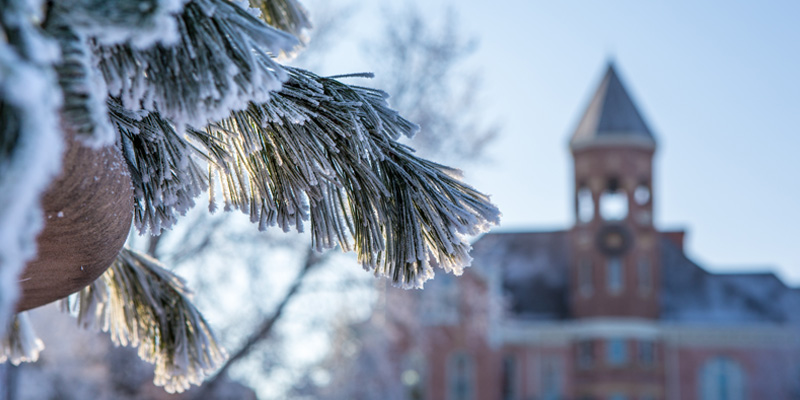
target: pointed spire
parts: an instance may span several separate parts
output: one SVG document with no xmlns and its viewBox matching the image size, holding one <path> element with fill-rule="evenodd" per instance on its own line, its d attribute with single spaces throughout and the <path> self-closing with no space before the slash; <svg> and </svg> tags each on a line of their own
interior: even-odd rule
<svg viewBox="0 0 800 400">
<path fill-rule="evenodd" d="M 609 62 L 607 70 L 570 141 L 570 146 L 572 150 L 594 145 L 626 145 L 641 146 L 655 148 L 655 139 L 630 96 L 624 87 L 615 70 L 613 62 Z"/>
</svg>

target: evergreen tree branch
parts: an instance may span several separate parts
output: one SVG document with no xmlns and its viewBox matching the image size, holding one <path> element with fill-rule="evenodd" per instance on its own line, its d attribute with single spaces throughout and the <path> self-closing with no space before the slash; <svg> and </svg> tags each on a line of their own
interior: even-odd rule
<svg viewBox="0 0 800 400">
<path fill-rule="evenodd" d="M 171 226 L 178 217 L 194 206 L 194 199 L 208 187 L 205 166 L 201 163 L 205 159 L 213 159 L 215 163 L 222 163 L 228 156 L 227 151 L 217 139 L 202 132 L 190 128 L 186 131 L 188 139 L 178 133 L 173 124 L 163 118 L 156 112 L 133 112 L 124 108 L 118 99 L 110 98 L 108 102 L 109 116 L 114 126 L 119 133 L 123 154 L 128 164 L 134 189 L 134 221 L 141 234 L 148 230 L 154 235 Z"/>
<path fill-rule="evenodd" d="M 79 325 L 108 332 L 115 345 L 138 347 L 139 357 L 156 365 L 154 384 L 165 387 L 166 392 L 181 392 L 193 384 L 197 385 L 225 359 L 225 353 L 218 345 L 214 336 L 203 317 L 190 301 L 190 293 L 181 279 L 161 267 L 156 260 L 128 249 L 122 249 L 114 263 L 95 283 L 67 299 L 65 307 L 76 314 Z"/>
<path fill-rule="evenodd" d="M 98 147 L 114 144 L 117 137 L 109 122 L 106 104 L 106 86 L 100 73 L 93 67 L 92 50 L 86 35 L 70 27 L 60 14 L 52 10 L 46 28 L 48 32 L 58 42 L 61 52 L 61 59 L 55 69 L 58 75 L 58 80 L 63 96 L 63 105 L 60 113 L 62 126 L 72 132 L 85 143 Z"/>
<path fill-rule="evenodd" d="M 136 48 L 145 48 L 157 43 L 169 44 L 177 40 L 176 22 L 174 16 L 180 12 L 186 0 L 72 0 L 68 1 L 48 1 L 48 15 L 46 25 L 68 26 L 73 31 L 81 36 L 89 37 L 104 45 L 113 45 L 127 42 Z"/>
<path fill-rule="evenodd" d="M 282 67 L 273 60 L 273 56 L 283 51 L 289 51 L 298 44 L 297 39 L 289 34 L 270 27 L 240 7 L 225 0 L 191 0 L 177 17 L 178 42 L 172 45 L 159 44 L 145 49 L 138 49 L 128 43 L 98 47 L 99 67 L 105 77 L 110 95 L 119 98 L 126 109 L 156 111 L 176 125 L 180 133 L 185 125 L 203 127 L 210 121 L 226 117 L 231 110 L 244 108 L 249 101 L 267 102 L 272 91 L 279 90 L 287 75 Z"/>
<path fill-rule="evenodd" d="M 461 183 L 456 170 L 416 157 L 410 149 L 396 141 L 401 136 L 412 136 L 418 127 L 397 114 L 386 102 L 386 94 L 378 90 L 349 85 L 302 70 L 287 68 L 291 79 L 266 103 L 250 103 L 245 110 L 232 112 L 230 117 L 209 125 L 202 131 L 190 129 L 191 143 L 179 135 L 172 124 L 155 113 L 131 113 L 118 104 L 111 107 L 112 119 L 122 134 L 123 152 L 131 167 L 136 196 L 136 221 L 141 230 L 146 222 L 154 233 L 175 221 L 175 213 L 182 213 L 194 204 L 193 198 L 206 187 L 210 187 L 210 201 L 214 205 L 214 180 L 219 179 L 225 210 L 238 209 L 248 214 L 261 230 L 276 225 L 287 231 L 293 228 L 302 231 L 306 222 L 310 222 L 313 244 L 317 250 L 339 246 L 346 250 L 355 250 L 363 267 L 389 277 L 400 287 L 419 287 L 432 276 L 434 264 L 458 274 L 470 262 L 467 235 L 476 235 L 499 221 L 499 213 L 486 196 Z M 209 163 L 210 172 L 207 178 L 202 175 L 196 159 L 198 153 Z"/>
<path fill-rule="evenodd" d="M 433 274 L 431 260 L 447 271 L 458 273 L 469 263 L 467 235 L 477 234 L 498 222 L 499 213 L 486 196 L 463 184 L 456 177 L 458 171 L 414 156 L 409 148 L 395 141 L 401 136 L 412 136 L 417 128 L 388 107 L 385 93 L 372 89 L 346 85 L 333 79 L 320 77 L 303 70 L 287 68 L 290 78 L 268 103 L 250 105 L 246 110 L 233 112 L 232 117 L 209 126 L 206 130 L 224 142 L 233 156 L 215 171 L 221 182 L 226 209 L 235 208 L 248 213 L 261 230 L 273 224 L 287 230 L 293 227 L 302 231 L 304 221 L 310 220 L 313 241 L 317 250 L 338 245 L 347 250 L 356 250 L 363 267 L 392 278 L 395 284 L 405 287 L 418 287 Z"/>
<path fill-rule="evenodd" d="M 39 354 L 45 347 L 43 343 L 36 334 L 33 329 L 26 312 L 22 312 L 15 315 L 6 331 L 6 335 L 0 338 L 0 364 L 7 362 L 17 366 L 24 362 L 34 362 L 38 360 Z"/>
</svg>

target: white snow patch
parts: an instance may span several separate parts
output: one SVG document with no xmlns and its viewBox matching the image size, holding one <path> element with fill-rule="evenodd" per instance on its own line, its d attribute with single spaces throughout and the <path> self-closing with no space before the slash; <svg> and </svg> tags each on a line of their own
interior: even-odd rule
<svg viewBox="0 0 800 400">
<path fill-rule="evenodd" d="M 45 224 L 40 204 L 40 196 L 60 170 L 63 148 L 63 138 L 59 126 L 59 109 L 61 97 L 53 70 L 21 57 L 19 50 L 4 42 L 0 42 L 0 101 L 15 109 L 20 131 L 15 146 L 5 158 L 0 161 L 0 244 L 0 300 L 0 336 L 4 335 L 18 295 L 18 276 L 26 263 L 36 255 L 36 236 Z M 39 49 L 52 49 L 54 44 L 48 42 L 30 27 L 23 32 L 29 36 L 25 42 Z M 54 56 L 52 52 L 38 55 L 39 61 Z M 34 49 L 23 49 L 27 52 Z"/>
</svg>

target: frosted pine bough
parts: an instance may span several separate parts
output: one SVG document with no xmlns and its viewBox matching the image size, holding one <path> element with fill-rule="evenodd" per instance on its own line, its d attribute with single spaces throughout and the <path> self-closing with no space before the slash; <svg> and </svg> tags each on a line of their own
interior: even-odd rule
<svg viewBox="0 0 800 400">
<path fill-rule="evenodd" d="M 260 230 L 276 225 L 285 231 L 309 229 L 316 250 L 339 247 L 355 251 L 362 266 L 404 287 L 420 287 L 433 275 L 434 264 L 458 275 L 470 261 L 468 238 L 498 222 L 499 212 L 484 195 L 461 183 L 455 170 L 415 156 L 410 148 L 396 142 L 402 136 L 412 136 L 418 128 L 388 107 L 387 94 L 278 64 L 275 55 L 296 51 L 301 44 L 297 37 L 310 26 L 305 10 L 294 0 L 252 0 L 250 5 L 224 0 L 86 0 L 74 1 L 0 0 L 0 241 L 0 333 L 29 354 L 14 353 L 15 359 L 34 358 L 39 349 L 29 329 L 9 324 L 18 295 L 17 279 L 25 264 L 35 256 L 36 235 L 44 225 L 38 200 L 58 171 L 67 128 L 86 146 L 118 145 L 128 164 L 134 188 L 134 221 L 140 233 L 158 234 L 172 225 L 207 189 L 212 212 L 219 197 L 226 211 L 236 209 L 248 214 Z M 68 301 L 65 307 L 76 314 L 81 325 L 108 331 L 117 344 L 138 346 L 140 356 L 156 365 L 156 382 L 176 392 L 201 382 L 225 357 L 204 320 L 192 305 L 182 281 L 145 256 L 124 248 L 106 274 Z"/>
</svg>

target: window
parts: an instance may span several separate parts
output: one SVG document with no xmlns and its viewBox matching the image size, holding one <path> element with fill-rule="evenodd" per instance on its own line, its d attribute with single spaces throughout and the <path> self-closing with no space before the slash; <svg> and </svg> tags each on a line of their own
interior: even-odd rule
<svg viewBox="0 0 800 400">
<path fill-rule="evenodd" d="M 652 270 L 649 258 L 641 257 L 637 263 L 637 268 L 638 284 L 640 292 L 645 293 L 649 293 L 652 289 L 653 284 L 652 281 Z"/>
<path fill-rule="evenodd" d="M 594 361 L 594 348 L 592 340 L 582 340 L 578 342 L 577 349 L 577 362 L 579 367 L 584 368 L 590 368 Z"/>
<path fill-rule="evenodd" d="M 431 326 L 446 325 L 457 325 L 459 321 L 459 289 L 457 279 L 451 274 L 437 274 L 434 279 L 427 282 L 425 289 L 421 291 L 419 304 L 420 310 L 421 322 L 425 325 Z"/>
<path fill-rule="evenodd" d="M 562 391 L 562 374 L 563 367 L 560 358 L 551 356 L 543 358 L 540 371 L 541 375 L 540 381 L 541 383 L 541 400 L 560 400 L 563 398 Z"/>
<path fill-rule="evenodd" d="M 580 261 L 578 269 L 578 273 L 579 289 L 580 294 L 586 297 L 590 296 L 593 291 L 593 281 L 592 264 L 591 259 L 585 258 Z"/>
<path fill-rule="evenodd" d="M 645 205 L 650 201 L 651 197 L 651 193 L 649 188 L 646 184 L 642 183 L 635 188 L 634 193 L 634 201 L 639 205 Z"/>
<path fill-rule="evenodd" d="M 514 356 L 508 355 L 503 358 L 502 392 L 502 400 L 513 400 L 517 398 L 516 393 L 516 364 Z"/>
<path fill-rule="evenodd" d="M 594 217 L 594 202 L 591 191 L 588 187 L 582 186 L 577 192 L 577 209 L 578 221 L 582 223 L 586 223 L 592 221 Z"/>
<path fill-rule="evenodd" d="M 638 360 L 640 365 L 648 367 L 653 366 L 655 362 L 655 345 L 653 341 L 647 340 L 640 340 L 638 343 Z"/>
<path fill-rule="evenodd" d="M 623 289 L 624 278 L 622 268 L 622 260 L 618 257 L 611 257 L 607 260 L 606 269 L 606 283 L 608 292 L 615 294 L 620 293 Z"/>
<path fill-rule="evenodd" d="M 741 400 L 747 397 L 744 391 L 744 374 L 741 365 L 737 362 L 727 357 L 715 357 L 705 363 L 700 370 L 699 389 L 699 398 L 702 400 Z"/>
<path fill-rule="evenodd" d="M 619 187 L 618 179 L 613 178 L 608 181 L 607 189 L 600 195 L 599 202 L 599 212 L 603 220 L 611 221 L 616 220 L 622 220 L 626 218 L 628 214 L 628 198 L 626 192 Z"/>
<path fill-rule="evenodd" d="M 612 338 L 607 341 L 606 348 L 606 355 L 607 365 L 618 366 L 624 365 L 628 359 L 627 350 L 627 344 L 625 340 L 620 338 Z"/>
<path fill-rule="evenodd" d="M 448 400 L 474 400 L 474 391 L 475 393 L 474 383 L 476 382 L 474 374 L 474 365 L 472 357 L 468 354 L 462 352 L 458 352 L 451 355 L 448 361 Z"/>
</svg>

